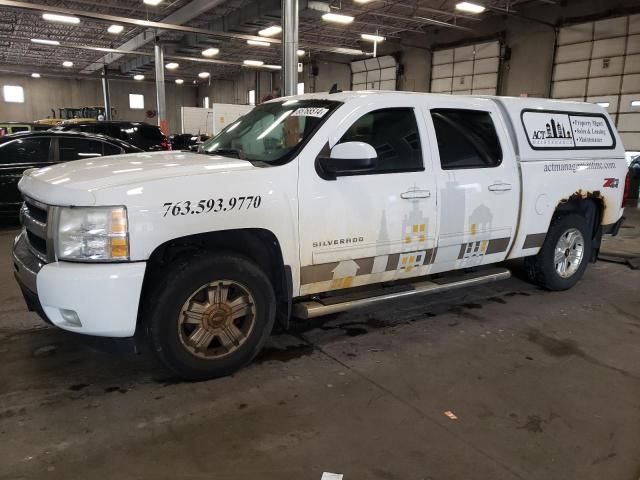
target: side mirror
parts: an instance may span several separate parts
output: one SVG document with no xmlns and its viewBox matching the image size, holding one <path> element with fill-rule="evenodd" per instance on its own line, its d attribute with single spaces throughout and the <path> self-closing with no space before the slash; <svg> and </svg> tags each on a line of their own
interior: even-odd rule
<svg viewBox="0 0 640 480">
<path fill-rule="evenodd" d="M 321 168 L 327 177 L 334 179 L 338 176 L 355 174 L 375 169 L 377 161 L 377 154 L 374 148 L 370 144 L 363 142 L 353 141 L 351 142 L 346 142 L 335 145 L 331 151 L 330 157 L 319 157 L 319 163 Z"/>
</svg>

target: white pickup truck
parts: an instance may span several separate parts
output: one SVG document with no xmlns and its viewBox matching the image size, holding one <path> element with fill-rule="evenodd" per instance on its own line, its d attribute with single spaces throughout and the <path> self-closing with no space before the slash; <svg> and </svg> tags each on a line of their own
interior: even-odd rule
<svg viewBox="0 0 640 480">
<path fill-rule="evenodd" d="M 531 279 L 550 291 L 571 288 L 596 257 L 603 233 L 616 233 L 622 221 L 626 166 L 623 146 L 608 114 L 598 105 L 537 99 L 449 96 L 400 92 L 340 92 L 282 98 L 260 105 L 205 144 L 199 153 L 173 151 L 86 159 L 26 172 L 19 185 L 25 201 L 21 216 L 23 228 L 14 245 L 15 273 L 30 308 L 60 328 L 89 335 L 136 338 L 143 333 L 164 363 L 184 378 L 201 379 L 229 374 L 253 359 L 276 324 L 286 326 L 291 316 L 304 319 L 418 293 L 435 292 L 509 277 L 506 268 L 483 266 L 525 256 Z"/>
</svg>

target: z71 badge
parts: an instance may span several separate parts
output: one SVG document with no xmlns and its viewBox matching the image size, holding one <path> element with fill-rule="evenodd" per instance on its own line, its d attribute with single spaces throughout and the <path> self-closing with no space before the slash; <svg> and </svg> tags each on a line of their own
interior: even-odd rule
<svg viewBox="0 0 640 480">
<path fill-rule="evenodd" d="M 619 179 L 617 178 L 605 178 L 604 181 L 603 187 L 606 188 L 618 188 L 619 186 Z"/>
</svg>

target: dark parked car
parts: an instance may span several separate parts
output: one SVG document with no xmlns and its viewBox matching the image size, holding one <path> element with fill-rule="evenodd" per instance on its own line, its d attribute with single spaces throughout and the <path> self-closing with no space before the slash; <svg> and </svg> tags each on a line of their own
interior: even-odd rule
<svg viewBox="0 0 640 480">
<path fill-rule="evenodd" d="M 78 131 L 105 135 L 110 137 L 117 138 L 136 146 L 146 151 L 172 150 L 171 145 L 168 138 L 163 134 L 158 126 L 153 125 L 142 122 L 114 121 L 95 121 L 92 122 L 64 123 L 56 128 L 56 130 L 71 131 Z"/>
<path fill-rule="evenodd" d="M 186 134 L 174 134 L 169 137 L 173 150 L 184 150 L 197 151 L 199 146 L 211 137 L 201 134 L 200 135 Z"/>
<path fill-rule="evenodd" d="M 17 185 L 24 171 L 30 168 L 39 168 L 61 162 L 103 156 L 141 152 L 142 150 L 121 140 L 98 135 L 75 132 L 39 131 L 41 132 L 26 132 L 0 137 L 0 217 L 17 217 L 22 201 Z"/>
</svg>

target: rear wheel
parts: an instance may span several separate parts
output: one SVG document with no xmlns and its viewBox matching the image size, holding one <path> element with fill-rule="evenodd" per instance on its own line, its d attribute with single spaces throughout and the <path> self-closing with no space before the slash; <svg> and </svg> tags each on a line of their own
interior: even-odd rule
<svg viewBox="0 0 640 480">
<path fill-rule="evenodd" d="M 582 216 L 577 214 L 567 214 L 554 219 L 550 227 L 542 247 L 537 256 L 526 258 L 527 271 L 530 278 L 544 288 L 550 290 L 565 290 L 574 286 L 583 275 L 587 265 L 592 246 L 592 237 L 589 231 L 588 221 Z"/>
<path fill-rule="evenodd" d="M 228 375 L 250 362 L 262 347 L 273 327 L 275 316 L 275 297 L 271 283 L 263 271 L 251 261 L 241 256 L 197 254 L 174 265 L 164 275 L 165 281 L 161 283 L 152 295 L 155 302 L 146 320 L 149 336 L 153 349 L 165 365 L 182 377 L 193 380 L 201 380 Z"/>
</svg>

